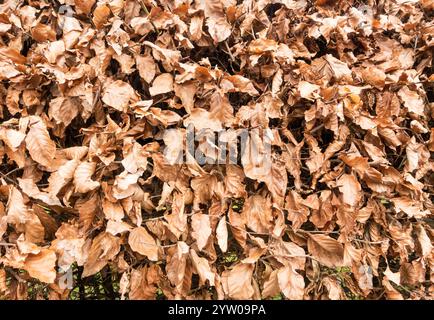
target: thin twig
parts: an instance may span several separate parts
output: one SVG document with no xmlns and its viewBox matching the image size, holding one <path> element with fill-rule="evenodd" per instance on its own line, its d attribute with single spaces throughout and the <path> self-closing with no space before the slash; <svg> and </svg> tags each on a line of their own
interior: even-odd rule
<svg viewBox="0 0 434 320">
<path fill-rule="evenodd" d="M 312 230 L 304 230 L 300 229 L 298 230 L 297 231 L 297 232 L 306 233 L 312 233 L 329 234 L 339 234 L 339 231 L 328 231 Z"/>
<path fill-rule="evenodd" d="M 231 60 L 235 62 L 235 59 L 228 45 L 227 41 L 224 41 L 225 45 L 229 55 L 231 58 Z"/>
<path fill-rule="evenodd" d="M 387 240 L 377 241 L 371 241 L 360 239 L 353 239 L 350 241 L 355 241 L 363 243 L 374 244 L 383 244 L 381 243 L 387 242 Z"/>
<path fill-rule="evenodd" d="M 7 247 L 16 246 L 16 244 L 8 243 L 4 243 L 0 242 L 0 246 L 6 246 Z"/>
<path fill-rule="evenodd" d="M 18 183 L 1 172 L 0 173 L 0 174 L 3 178 L 11 183 L 12 183 L 16 186 L 18 186 Z"/>
<path fill-rule="evenodd" d="M 6 267 L 5 270 L 13 276 L 14 276 L 14 277 L 18 282 L 25 283 L 26 281 L 17 274 L 10 268 Z"/>
<path fill-rule="evenodd" d="M 141 7 L 149 17 L 150 13 L 146 6 L 145 5 L 142 0 L 139 0 L 139 4 L 140 2 Z M 155 32 L 158 34 L 158 30 L 153 22 L 149 18 L 149 21 L 153 27 Z"/>
<path fill-rule="evenodd" d="M 274 255 L 270 255 L 259 258 L 261 259 L 265 259 L 272 258 L 278 256 L 278 257 L 293 258 L 309 258 L 316 261 L 320 262 L 319 260 L 312 256 L 308 255 L 289 255 L 273 254 Z"/>
<path fill-rule="evenodd" d="M 25 168 L 18 168 L 20 167 L 16 168 L 10 171 L 3 175 L 6 176 L 4 177 L 8 176 L 13 173 L 20 170 L 22 170 Z"/>
<path fill-rule="evenodd" d="M 319 125 L 310 131 L 309 133 L 312 134 L 316 132 L 324 127 L 324 124 L 321 124 Z"/>
</svg>

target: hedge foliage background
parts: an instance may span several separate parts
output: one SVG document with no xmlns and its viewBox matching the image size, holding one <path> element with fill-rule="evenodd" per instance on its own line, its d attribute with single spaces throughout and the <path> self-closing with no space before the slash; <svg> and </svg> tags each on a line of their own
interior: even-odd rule
<svg viewBox="0 0 434 320">
<path fill-rule="evenodd" d="M 434 4 L 432 0 L 244 0 L 2 0 L 0 9 L 0 299 L 431 299 L 433 292 L 434 97 L 433 88 Z M 177 152 L 186 147 L 190 132 L 197 136 L 193 144 L 197 153 L 184 152 L 181 163 L 175 163 Z M 235 158 L 220 162 L 222 146 L 214 141 L 216 137 L 230 146 Z M 236 138 L 242 132 L 249 132 L 247 141 Z"/>
</svg>

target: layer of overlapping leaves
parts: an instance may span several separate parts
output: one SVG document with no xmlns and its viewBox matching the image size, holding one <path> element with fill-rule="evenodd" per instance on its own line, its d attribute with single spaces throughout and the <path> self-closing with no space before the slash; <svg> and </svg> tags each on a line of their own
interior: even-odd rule
<svg viewBox="0 0 434 320">
<path fill-rule="evenodd" d="M 80 298 L 183 299 L 425 299 L 433 293 L 433 202 L 434 167 L 433 90 L 434 4 L 429 0 L 336 1 L 284 0 L 27 0 L 4 0 L 0 8 L 0 296 L 5 299 L 49 298 L 54 299 Z M 189 124 L 207 134 L 195 144 L 208 159 L 215 157 L 216 146 L 208 138 L 220 131 L 257 130 L 269 138 L 272 148 L 271 160 L 240 153 L 236 164 L 198 164 L 191 155 L 187 164 L 170 164 L 162 151 L 180 142 L 167 133 L 168 127 L 183 136 Z M 262 139 L 248 141 L 259 150 L 265 147 Z M 62 285 L 70 275 L 73 285 Z"/>
</svg>

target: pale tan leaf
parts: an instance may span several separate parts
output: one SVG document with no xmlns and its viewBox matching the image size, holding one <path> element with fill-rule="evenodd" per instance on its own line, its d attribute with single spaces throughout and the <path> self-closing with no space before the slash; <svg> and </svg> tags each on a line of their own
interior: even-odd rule
<svg viewBox="0 0 434 320">
<path fill-rule="evenodd" d="M 227 127 L 231 126 L 234 119 L 233 111 L 234 112 L 233 108 L 230 103 L 228 97 L 224 94 L 217 91 L 210 98 L 210 119 L 216 119 Z"/>
<path fill-rule="evenodd" d="M 329 277 L 325 277 L 322 282 L 323 285 L 327 288 L 328 294 L 328 298 L 331 300 L 342 300 L 344 294 L 341 286 L 339 282 L 335 278 Z"/>
<path fill-rule="evenodd" d="M 25 237 L 27 241 L 35 243 L 42 243 L 44 242 L 45 234 L 45 230 L 39 218 L 36 214 L 31 213 L 28 217 L 27 219 L 28 219 L 24 227 Z"/>
<path fill-rule="evenodd" d="M 176 246 L 176 251 L 170 258 L 170 260 L 166 266 L 167 277 L 172 284 L 175 285 L 179 292 L 180 290 L 181 292 L 184 281 L 185 276 L 186 268 L 188 268 L 187 263 L 187 259 L 189 252 L 189 246 L 185 242 L 179 241 Z"/>
<path fill-rule="evenodd" d="M 74 175 L 76 169 L 80 163 L 79 159 L 74 159 L 68 161 L 58 168 L 57 171 L 53 172 L 48 179 L 49 185 L 45 190 L 47 192 L 55 196 L 59 193 L 61 189 L 69 183 L 73 179 Z"/>
<path fill-rule="evenodd" d="M 90 248 L 88 259 L 84 265 L 83 276 L 84 277 L 90 276 L 98 272 L 111 260 L 119 253 L 120 247 L 120 239 L 106 232 L 102 232 L 97 236 L 93 239 L 92 244 Z"/>
<path fill-rule="evenodd" d="M 181 99 L 182 105 L 190 115 L 191 111 L 194 107 L 194 100 L 198 87 L 196 83 L 192 81 L 189 81 L 182 84 L 175 83 L 174 86 L 175 95 Z"/>
<path fill-rule="evenodd" d="M 422 225 L 418 225 L 416 229 L 417 238 L 421 251 L 423 257 L 427 257 L 432 253 L 433 249 L 433 245 L 431 239 L 429 238 L 427 233 L 425 229 Z"/>
<path fill-rule="evenodd" d="M 56 264 L 56 256 L 55 252 L 49 249 L 43 249 L 37 254 L 30 254 L 26 259 L 24 263 L 24 269 L 28 272 L 31 277 L 36 278 L 41 281 L 47 283 L 54 283 L 56 276 L 55 266 Z"/>
<path fill-rule="evenodd" d="M 390 199 L 394 205 L 396 213 L 397 212 L 401 211 L 407 214 L 411 219 L 413 217 L 418 218 L 422 218 L 431 213 L 430 212 L 429 210 L 423 210 L 423 203 L 411 199 L 407 197 L 396 197 L 398 198 L 394 198 Z"/>
<path fill-rule="evenodd" d="M 253 264 L 238 263 L 240 264 L 235 265 L 231 270 L 227 270 L 222 273 L 222 278 L 223 286 L 226 292 L 230 298 L 238 300 L 245 300 L 252 299 L 255 292 L 252 283 L 252 277 L 254 268 Z"/>
<path fill-rule="evenodd" d="M 45 203 L 49 205 L 53 205 L 62 206 L 62 205 L 59 200 L 56 196 L 45 192 L 40 191 L 36 184 L 34 183 L 33 179 L 24 179 L 18 178 L 18 182 L 20 187 L 25 194 L 30 197 L 36 199 L 40 200 Z"/>
<path fill-rule="evenodd" d="M 222 252 L 226 252 L 227 251 L 228 243 L 228 234 L 226 218 L 225 216 L 220 219 L 220 220 L 216 229 L 216 235 L 218 243 L 219 246 Z"/>
<path fill-rule="evenodd" d="M 343 202 L 351 206 L 355 206 L 361 198 L 361 190 L 362 192 L 361 186 L 357 179 L 352 175 L 346 174 L 345 174 L 341 176 L 337 182 L 337 186 L 338 186 L 340 191 L 343 195 Z"/>
<path fill-rule="evenodd" d="M 314 257 L 321 263 L 330 268 L 338 267 L 343 265 L 344 251 L 342 244 L 336 240 L 326 235 L 320 234 L 309 234 L 307 243 L 309 253 Z"/>
<path fill-rule="evenodd" d="M 247 223 L 247 227 L 256 232 L 261 233 L 268 233 L 272 225 L 272 220 L 273 222 L 271 203 L 270 199 L 259 195 L 253 195 L 247 199 L 243 207 L 243 215 L 245 215 Z"/>
<path fill-rule="evenodd" d="M 4 127 L 0 128 L 0 140 L 1 140 L 10 148 L 15 152 L 25 138 L 27 136 L 26 135 L 20 131 L 17 130 L 4 128 L 2 128 Z"/>
<path fill-rule="evenodd" d="M 227 39 L 231 34 L 231 25 L 228 23 L 221 0 L 210 0 L 203 2 L 204 6 L 204 10 L 206 19 L 206 25 L 208 26 L 208 30 L 211 36 L 216 43 L 221 42 Z"/>
<path fill-rule="evenodd" d="M 129 280 L 128 274 L 125 272 L 124 272 L 121 277 L 121 278 L 119 282 L 119 291 L 121 294 L 121 300 L 125 300 L 125 296 L 129 288 L 130 283 Z"/>
<path fill-rule="evenodd" d="M 220 86 L 223 90 L 223 92 L 241 92 L 250 94 L 252 96 L 256 96 L 259 94 L 255 87 L 254 86 L 251 80 L 240 75 L 234 75 L 230 76 L 224 77 L 220 84 Z"/>
<path fill-rule="evenodd" d="M 123 219 L 124 215 L 124 211 L 121 204 L 117 202 L 114 203 L 106 199 L 103 199 L 102 204 L 102 208 L 105 215 L 106 219 L 116 221 L 120 221 Z"/>
<path fill-rule="evenodd" d="M 232 210 L 232 207 L 229 211 L 228 216 L 231 230 L 233 235 L 235 239 L 240 245 L 240 246 L 244 248 L 246 244 L 247 237 L 246 224 L 246 219 L 245 215 L 242 215 Z"/>
<path fill-rule="evenodd" d="M 130 84 L 122 81 L 118 80 L 111 83 L 104 88 L 104 92 L 102 96 L 102 101 L 109 106 L 115 108 L 116 110 L 125 112 L 130 102 L 135 102 L 137 99 L 136 93 Z"/>
<path fill-rule="evenodd" d="M 55 239 L 52 243 L 52 249 L 56 251 L 58 258 L 57 264 L 61 270 L 66 271 L 70 269 L 72 264 L 76 262 L 78 266 L 82 266 L 85 262 L 87 257 L 85 253 L 85 238 L 78 238 L 78 229 L 74 229 L 69 224 L 67 228 L 59 228 L 59 231 L 67 229 L 70 229 L 68 235 L 60 235 L 60 232 L 57 233 L 58 238 Z"/>
<path fill-rule="evenodd" d="M 157 60 L 162 61 L 164 65 L 165 64 L 167 72 L 168 71 L 172 71 L 169 69 L 174 67 L 173 66 L 178 64 L 180 59 L 181 59 L 181 54 L 179 51 L 167 49 L 168 48 L 163 48 L 149 41 L 144 41 L 143 44 L 152 48 L 153 50 L 153 55 Z"/>
<path fill-rule="evenodd" d="M 262 292 L 262 297 L 265 298 L 271 297 L 275 296 L 281 292 L 281 290 L 278 281 L 278 277 L 277 277 L 279 270 L 273 270 L 270 274 L 268 278 L 264 283 L 264 288 Z"/>
<path fill-rule="evenodd" d="M 132 300 L 146 300 L 155 299 L 155 296 L 157 288 L 152 281 L 151 274 L 151 268 L 145 266 L 137 270 L 133 269 L 131 272 L 130 282 L 130 286 L 129 299 Z"/>
<path fill-rule="evenodd" d="M 214 271 L 213 273 L 211 269 L 208 260 L 204 258 L 198 256 L 196 252 L 192 249 L 190 249 L 190 256 L 192 260 L 193 264 L 194 267 L 201 280 L 201 283 L 205 284 L 206 280 L 208 280 L 210 285 L 214 287 L 215 276 Z"/>
<path fill-rule="evenodd" d="M 92 180 L 92 175 L 94 174 L 96 167 L 96 162 L 87 162 L 87 161 L 79 164 L 76 169 L 74 173 L 74 177 L 75 191 L 81 193 L 86 193 L 90 191 L 94 190 L 100 186 L 100 182 Z"/>
<path fill-rule="evenodd" d="M 282 293 L 290 300 L 302 300 L 304 295 L 304 289 L 305 285 L 303 276 L 299 275 L 291 266 L 287 266 L 278 270 L 277 275 L 278 283 Z"/>
<path fill-rule="evenodd" d="M 202 250 L 206 245 L 211 234 L 212 230 L 210 226 L 210 220 L 209 216 L 201 213 L 197 213 L 192 216 L 191 221 L 191 225 L 193 230 L 192 233 L 193 238 L 196 239 L 199 250 Z"/>
<path fill-rule="evenodd" d="M 134 143 L 126 145 L 123 150 L 124 158 L 122 161 L 122 164 L 127 171 L 131 173 L 136 173 L 140 169 L 146 170 L 147 165 L 148 161 L 147 160 L 147 156 L 142 147 L 139 143 L 135 142 Z"/>
<path fill-rule="evenodd" d="M 128 239 L 128 243 L 133 251 L 140 253 L 140 254 L 148 257 L 152 261 L 158 261 L 158 256 L 159 248 L 155 240 L 148 232 L 145 228 L 141 227 L 137 227 L 130 232 Z"/>
<path fill-rule="evenodd" d="M 37 118 L 36 117 L 36 121 L 30 124 L 30 129 L 25 139 L 26 143 L 26 147 L 30 154 L 33 160 L 46 167 L 50 167 L 54 158 L 56 150 L 56 145 L 51 139 L 45 125 L 41 119 Z"/>
<path fill-rule="evenodd" d="M 62 123 L 66 128 L 78 114 L 81 106 L 79 100 L 79 99 L 59 97 L 52 100 L 51 101 L 49 106 L 48 115 L 52 118 L 58 123 Z"/>
<path fill-rule="evenodd" d="M 398 285 L 402 284 L 401 283 L 401 279 L 400 272 L 397 272 L 395 273 L 391 271 L 389 265 L 384 272 L 384 274 L 387 278 L 389 280 L 393 282 Z"/>
<path fill-rule="evenodd" d="M 20 191 L 16 188 L 12 186 L 10 193 L 6 213 L 7 211 L 7 219 L 8 223 L 15 224 L 13 225 L 25 224 L 29 216 L 29 210 L 25 204 L 23 196 Z"/>
<path fill-rule="evenodd" d="M 424 102 L 420 95 L 415 91 L 410 90 L 407 86 L 404 86 L 399 90 L 398 95 L 401 99 L 408 111 L 420 116 L 424 116 Z"/>
<path fill-rule="evenodd" d="M 39 23 L 31 30 L 32 38 L 35 40 L 39 42 L 44 42 L 48 40 L 51 41 L 55 41 L 56 39 L 56 34 L 54 30 L 48 25 L 46 24 Z"/>
<path fill-rule="evenodd" d="M 223 128 L 222 123 L 217 119 L 213 118 L 210 112 L 201 108 L 196 108 L 191 111 L 189 117 L 184 120 L 184 126 L 187 127 L 191 124 L 195 130 L 202 130 L 209 129 L 214 131 L 218 131 Z"/>
<path fill-rule="evenodd" d="M 136 55 L 136 62 L 137 68 L 141 77 L 148 83 L 150 83 L 154 80 L 156 72 L 156 66 L 153 58 L 149 55 L 142 56 L 138 55 L 137 57 Z"/>
<path fill-rule="evenodd" d="M 0 293 L 5 293 L 8 288 L 7 285 L 7 277 L 6 272 L 2 267 L 0 270 Z"/>
<path fill-rule="evenodd" d="M 167 93 L 173 91 L 173 76 L 169 73 L 163 73 L 156 77 L 152 84 L 152 87 L 149 88 L 149 93 L 150 91 L 151 96 L 155 96 L 161 94 Z"/>
<path fill-rule="evenodd" d="M 132 229 L 132 227 L 128 224 L 122 221 L 118 221 L 110 220 L 107 223 L 106 232 L 109 233 L 114 236 L 121 234 L 125 232 L 133 230 Z"/>
<path fill-rule="evenodd" d="M 81 226 L 84 231 L 87 231 L 92 225 L 94 219 L 100 209 L 100 201 L 99 197 L 97 193 L 93 193 L 89 198 L 81 199 L 76 202 L 75 206 L 78 210 L 79 214 L 79 221 Z"/>
<path fill-rule="evenodd" d="M 226 174 L 224 179 L 225 185 L 225 191 L 228 196 L 236 198 L 244 198 L 247 194 L 245 190 L 245 186 L 243 183 L 245 176 L 243 170 L 238 166 L 229 163 L 226 167 Z"/>
</svg>

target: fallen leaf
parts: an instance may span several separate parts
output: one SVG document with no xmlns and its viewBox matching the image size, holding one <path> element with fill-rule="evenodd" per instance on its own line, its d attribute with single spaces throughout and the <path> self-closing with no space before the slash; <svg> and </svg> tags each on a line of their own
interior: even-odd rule
<svg viewBox="0 0 434 320">
<path fill-rule="evenodd" d="M 191 220 L 192 230 L 193 228 L 192 236 L 196 239 L 199 250 L 202 250 L 206 245 L 210 236 L 212 231 L 210 225 L 210 221 L 209 216 L 201 213 L 197 213 L 192 216 Z"/>
<path fill-rule="evenodd" d="M 156 242 L 152 236 L 147 232 L 145 228 L 141 227 L 137 227 L 130 232 L 128 239 L 128 243 L 133 251 L 137 252 L 147 257 L 152 261 L 158 261 L 158 256 L 159 248 Z"/>
<path fill-rule="evenodd" d="M 338 267 L 343 265 L 344 250 L 342 244 L 330 237 L 325 235 L 319 234 L 309 234 L 307 239 L 308 249 L 309 253 L 321 263 L 330 268 Z"/>
</svg>

